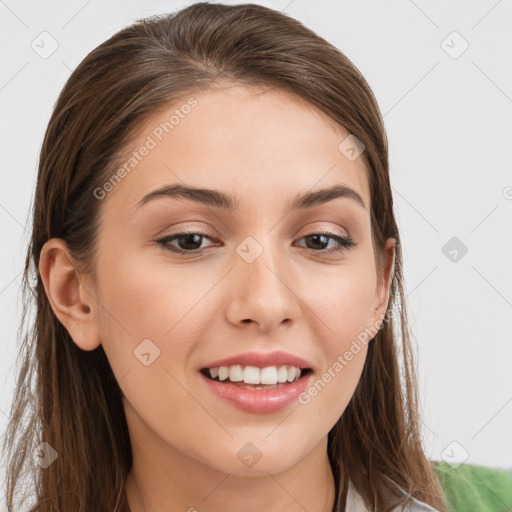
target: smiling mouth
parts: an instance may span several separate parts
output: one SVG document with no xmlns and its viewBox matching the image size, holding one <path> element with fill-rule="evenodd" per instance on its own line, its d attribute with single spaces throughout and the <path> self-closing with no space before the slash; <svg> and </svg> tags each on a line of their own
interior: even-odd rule
<svg viewBox="0 0 512 512">
<path fill-rule="evenodd" d="M 257 389 L 268 390 L 283 387 L 302 379 L 312 372 L 311 368 L 301 369 L 297 367 L 283 365 L 278 367 L 256 368 L 258 367 L 244 367 L 237 365 L 231 367 L 209 368 L 204 368 L 199 371 L 209 379 L 219 383 L 228 384 L 247 389 Z"/>
</svg>

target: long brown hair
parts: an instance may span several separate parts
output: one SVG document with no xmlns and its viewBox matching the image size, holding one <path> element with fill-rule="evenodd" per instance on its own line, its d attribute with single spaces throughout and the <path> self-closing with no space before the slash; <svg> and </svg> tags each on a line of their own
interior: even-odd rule
<svg viewBox="0 0 512 512">
<path fill-rule="evenodd" d="M 32 210 L 33 222 L 23 278 L 23 326 L 33 298 L 36 304 L 35 321 L 20 336 L 16 387 L 3 448 L 8 454 L 6 489 L 8 511 L 14 510 L 15 496 L 26 473 L 32 478 L 33 512 L 128 511 L 124 485 L 132 462 L 131 445 L 119 387 L 101 345 L 93 351 L 80 350 L 53 312 L 38 272 L 41 248 L 51 237 L 65 240 L 80 272 L 94 273 L 100 202 L 93 193 L 117 170 L 122 152 L 148 117 L 182 97 L 205 89 L 221 80 L 237 84 L 271 86 L 299 96 L 325 113 L 359 139 L 365 146 L 363 157 L 371 195 L 371 222 L 377 271 L 383 275 L 383 247 L 390 236 L 397 240 L 387 319 L 368 346 L 367 359 L 354 396 L 328 436 L 328 453 L 336 483 L 335 511 L 344 511 L 348 477 L 373 511 L 389 510 L 399 502 L 389 478 L 412 496 L 444 512 L 446 508 L 439 480 L 421 445 L 417 389 L 405 304 L 400 237 L 395 219 L 389 177 L 387 139 L 381 114 L 371 89 L 359 71 L 344 54 L 295 19 L 274 10 L 253 4 L 231 6 L 199 2 L 177 12 L 138 20 L 90 52 L 70 76 L 55 105 L 40 152 L 38 178 Z M 48 443 L 59 458 L 46 468 L 32 462 L 34 452 L 44 450 L 40 443 Z"/>
</svg>

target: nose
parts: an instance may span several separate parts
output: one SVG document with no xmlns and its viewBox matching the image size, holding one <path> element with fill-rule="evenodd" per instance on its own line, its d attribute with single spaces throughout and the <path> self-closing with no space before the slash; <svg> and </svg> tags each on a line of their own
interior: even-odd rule
<svg viewBox="0 0 512 512">
<path fill-rule="evenodd" d="M 265 244 L 260 244 L 254 237 L 249 237 L 237 247 L 237 252 L 234 258 L 235 266 L 230 276 L 232 292 L 227 311 L 227 317 L 230 322 L 238 326 L 249 323 L 256 323 L 262 331 L 267 332 L 277 327 L 281 324 L 293 324 L 300 312 L 298 290 L 294 289 L 298 282 L 293 276 L 283 251 L 275 242 L 271 242 L 271 237 L 265 237 Z"/>
</svg>

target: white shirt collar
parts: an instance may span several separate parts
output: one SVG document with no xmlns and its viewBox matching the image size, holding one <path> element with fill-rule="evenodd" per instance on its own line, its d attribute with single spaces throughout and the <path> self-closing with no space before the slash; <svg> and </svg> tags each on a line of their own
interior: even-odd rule
<svg viewBox="0 0 512 512">
<path fill-rule="evenodd" d="M 349 478 L 347 497 L 346 511 L 349 512 L 372 512 L 365 504 L 361 496 L 357 491 Z M 437 510 L 425 503 L 411 497 L 412 498 L 403 512 L 438 512 Z M 403 496 L 407 496 L 407 493 L 394 482 L 392 481 L 399 490 L 399 491 Z M 401 506 L 397 506 L 394 510 L 402 510 Z"/>
</svg>

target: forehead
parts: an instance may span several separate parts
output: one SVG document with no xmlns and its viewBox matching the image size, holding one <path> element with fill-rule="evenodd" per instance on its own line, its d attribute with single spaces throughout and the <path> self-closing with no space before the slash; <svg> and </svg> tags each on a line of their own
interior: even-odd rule
<svg viewBox="0 0 512 512">
<path fill-rule="evenodd" d="M 126 209 L 127 215 L 145 194 L 163 185 L 178 183 L 225 190 L 249 201 L 281 197 L 288 198 L 298 192 L 342 183 L 357 191 L 369 209 L 370 200 L 363 158 L 349 160 L 339 147 L 350 133 L 324 113 L 302 99 L 283 90 L 229 85 L 201 91 L 182 98 L 150 116 L 142 126 L 119 162 L 119 168 L 124 167 L 123 177 L 109 194 L 109 200 Z"/>
</svg>

